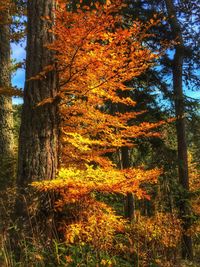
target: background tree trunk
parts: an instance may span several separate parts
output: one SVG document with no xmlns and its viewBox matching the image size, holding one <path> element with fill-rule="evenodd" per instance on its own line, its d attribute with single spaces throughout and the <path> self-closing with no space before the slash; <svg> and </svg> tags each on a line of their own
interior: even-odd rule
<svg viewBox="0 0 200 267">
<path fill-rule="evenodd" d="M 3 168 L 6 166 L 3 166 L 6 160 L 13 157 L 14 142 L 13 137 L 13 121 L 12 102 L 12 98 L 7 96 L 1 95 L 0 93 L 0 167 Z M 7 88 L 11 86 L 11 82 L 10 69 L 11 69 L 10 62 L 10 39 L 9 10 L 0 11 L 0 88 Z M 3 171 L 7 173 L 7 170 L 1 170 Z M 6 178 L 9 179 L 9 177 Z"/>
<path fill-rule="evenodd" d="M 183 87 L 182 82 L 183 72 L 184 50 L 184 44 L 180 26 L 177 18 L 175 8 L 172 0 L 166 0 L 166 4 L 168 15 L 170 18 L 170 24 L 174 38 L 180 43 L 175 46 L 175 53 L 173 61 L 173 86 L 175 102 L 176 124 L 177 139 L 178 149 L 178 162 L 179 178 L 179 182 L 181 186 L 183 194 L 181 197 L 180 206 L 180 216 L 183 221 L 183 227 L 184 233 L 182 239 L 182 254 L 183 258 L 187 258 L 191 260 L 193 259 L 192 241 L 191 237 L 185 234 L 191 226 L 191 214 L 188 196 L 189 186 L 188 163 L 187 150 L 186 133 L 185 129 L 184 106 Z"/>
<path fill-rule="evenodd" d="M 134 197 L 132 193 L 128 193 L 125 199 L 125 216 L 130 219 L 130 220 L 134 218 L 134 214 L 135 210 L 134 205 Z M 130 168 L 130 163 L 129 152 L 128 147 L 122 147 L 121 150 L 121 155 L 122 167 L 123 169 Z"/>
<path fill-rule="evenodd" d="M 33 181 L 47 179 L 51 179 L 55 177 L 58 164 L 58 121 L 57 108 L 56 104 L 48 104 L 37 106 L 44 98 L 55 97 L 58 89 L 57 78 L 55 71 L 48 72 L 41 80 L 29 80 L 30 78 L 35 76 L 42 71 L 45 66 L 52 64 L 52 53 L 47 48 L 43 47 L 48 43 L 52 42 L 53 38 L 53 34 L 47 30 L 50 28 L 54 18 L 55 1 L 51 0 L 28 0 L 27 14 L 28 18 L 27 33 L 27 48 L 26 71 L 26 80 L 24 94 L 24 102 L 22 114 L 19 143 L 18 184 L 23 187 L 27 184 Z M 50 22 L 44 19 L 44 17 L 49 17 L 52 21 Z"/>
</svg>

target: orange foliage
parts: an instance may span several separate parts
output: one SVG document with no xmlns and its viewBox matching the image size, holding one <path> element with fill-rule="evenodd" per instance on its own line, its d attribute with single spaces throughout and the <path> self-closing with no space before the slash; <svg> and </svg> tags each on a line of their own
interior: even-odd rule
<svg viewBox="0 0 200 267">
<path fill-rule="evenodd" d="M 149 266 L 149 262 L 154 261 L 156 262 L 156 266 L 164 266 L 168 267 L 170 266 L 174 266 L 173 261 L 174 253 L 177 247 L 180 242 L 182 233 L 181 222 L 176 214 L 171 213 L 167 213 L 157 212 L 154 216 L 150 217 L 142 216 L 138 213 L 136 219 L 127 229 L 127 233 L 129 241 L 129 245 L 125 249 L 126 253 L 137 253 L 141 260 L 141 266 Z"/>
<path fill-rule="evenodd" d="M 190 181 L 190 190 L 192 194 L 191 204 L 192 208 L 192 213 L 193 211 L 194 215 L 198 217 L 198 218 L 194 223 L 191 228 L 190 231 L 194 237 L 196 234 L 196 236 L 200 234 L 200 222 L 199 218 L 200 214 L 200 196 L 199 198 L 200 190 L 200 172 L 198 166 L 196 162 L 193 162 L 192 155 L 193 154 L 189 153 L 188 158 L 189 167 Z"/>
<path fill-rule="evenodd" d="M 114 237 L 117 232 L 125 231 L 126 221 L 121 216 L 117 216 L 112 208 L 104 203 L 100 202 L 95 199 L 97 193 L 105 194 L 109 193 L 125 194 L 133 192 L 139 199 L 144 197 L 148 198 L 148 196 L 144 190 L 140 186 L 146 183 L 155 183 L 160 172 L 158 169 L 151 170 L 133 169 L 127 169 L 122 171 L 115 169 L 111 169 L 93 168 L 93 166 L 87 166 L 87 170 L 79 170 L 76 168 L 61 169 L 57 179 L 51 181 L 35 182 L 31 184 L 40 191 L 54 191 L 60 194 L 55 203 L 54 207 L 56 211 L 66 212 L 70 205 L 72 208 L 71 220 L 68 211 L 67 216 L 69 217 L 60 222 L 61 226 L 60 229 L 64 232 L 66 242 L 71 244 L 78 243 L 83 244 L 87 243 L 97 249 L 104 249 L 109 250 L 113 248 Z"/>
<path fill-rule="evenodd" d="M 56 14 L 56 21 L 53 29 L 56 39 L 52 44 L 46 46 L 55 52 L 55 67 L 59 74 L 59 83 L 60 89 L 58 94 L 55 98 L 45 99 L 40 105 L 53 102 L 59 98 L 60 102 L 59 110 L 61 117 L 61 136 L 63 165 L 67 167 L 72 166 L 84 167 L 86 163 L 96 162 L 99 165 L 108 167 L 113 165 L 111 161 L 105 157 L 106 153 L 115 151 L 124 146 L 133 146 L 133 139 L 142 136 L 159 135 L 151 130 L 163 123 L 161 122 L 156 124 L 144 122 L 138 125 L 134 125 L 133 120 L 138 114 L 132 110 L 136 103 L 129 97 L 133 88 L 127 88 L 124 83 L 138 76 L 153 65 L 161 52 L 157 51 L 152 52 L 148 46 L 144 46 L 143 42 L 149 35 L 147 32 L 149 28 L 160 22 L 157 19 L 145 24 L 138 21 L 133 22 L 127 21 L 128 26 L 124 28 L 124 18 L 119 14 L 123 5 L 123 1 L 116 1 L 112 5 L 109 0 L 106 5 L 95 4 L 96 8 L 85 7 L 85 9 L 78 9 L 77 12 L 66 10 L 66 1 L 60 0 Z M 31 79 L 40 79 L 54 66 L 47 66 L 42 72 Z M 123 96 L 123 92 L 129 92 L 129 96 Z M 113 107 L 114 111 L 110 112 L 109 106 Z M 121 112 L 121 108 L 129 111 Z"/>
<path fill-rule="evenodd" d="M 146 242 L 154 242 L 160 245 L 161 243 L 164 247 L 168 248 L 173 247 L 171 248 L 178 246 L 176 245 L 180 242 L 181 236 L 181 222 L 175 214 L 171 213 L 163 213 L 159 212 L 161 213 L 157 213 L 153 216 L 148 218 L 145 216 L 139 216 L 136 221 L 130 228 L 133 228 L 130 233 L 134 233 L 138 232 L 139 235 L 146 238 Z"/>
<path fill-rule="evenodd" d="M 110 251 L 113 247 L 114 236 L 116 233 L 120 233 L 125 231 L 125 225 L 126 221 L 121 217 L 116 215 L 114 211 L 104 203 L 91 200 L 86 202 L 81 206 L 79 217 L 79 221 L 65 226 L 64 228 L 65 234 L 65 239 L 68 244 L 79 244 L 83 245 L 86 243 L 92 246 L 97 249 Z"/>
<path fill-rule="evenodd" d="M 16 11 L 16 5 L 15 1 L 9 0 L 0 0 L 0 13 L 1 11 L 0 18 L 0 25 L 2 24 L 6 24 L 6 25 L 11 23 L 11 17 L 9 17 L 10 15 L 15 13 Z M 5 19 L 6 17 L 6 21 Z"/>
<path fill-rule="evenodd" d="M 14 19 L 13 20 L 12 16 L 14 13 L 16 17 L 17 9 L 16 3 L 13 2 L 15 1 L 7 0 L 0 0 L 0 26 L 4 25 L 6 27 L 12 24 Z M 19 88 L 10 86 L 8 87 L 0 87 L 0 96 L 3 95 L 10 97 L 13 96 L 23 96 L 23 93 L 21 88 Z M 22 36 L 21 37 L 19 36 L 23 34 L 19 32 L 21 31 L 16 31 L 16 32 L 11 34 L 11 32 L 9 32 L 9 38 L 16 41 L 20 39 Z M 15 65 L 15 69 L 16 69 L 22 66 L 21 65 L 20 63 L 16 64 Z M 14 66 L 12 66 L 13 68 L 14 71 Z"/>
<path fill-rule="evenodd" d="M 59 108 L 61 119 L 62 164 L 65 168 L 60 170 L 57 179 L 49 181 L 36 182 L 32 184 L 40 191 L 55 191 L 60 195 L 55 204 L 55 210 L 64 212 L 68 204 L 76 206 L 75 213 L 71 222 L 66 218 L 61 227 L 65 233 L 66 243 L 86 242 L 101 249 L 110 248 L 116 231 L 122 231 L 124 220 L 116 215 L 112 209 L 105 204 L 95 200 L 96 192 L 124 194 L 133 193 L 139 198 L 149 198 L 142 185 L 155 182 L 161 170 L 146 170 L 142 168 L 131 168 L 123 170 L 119 170 L 112 160 L 106 157 L 106 153 L 119 151 L 121 147 L 126 146 L 132 147 L 136 137 L 158 135 L 153 129 L 164 122 L 154 123 L 144 122 L 138 125 L 134 125 L 134 118 L 139 114 L 133 111 L 135 103 L 130 97 L 133 89 L 125 86 L 125 82 L 137 77 L 154 64 L 159 55 L 158 51 L 152 52 L 148 46 L 143 44 L 146 37 L 148 37 L 147 30 L 159 21 L 152 21 L 146 24 L 137 21 L 133 22 L 127 21 L 127 27 L 123 28 L 124 18 L 119 14 L 123 1 L 116 1 L 112 5 L 109 0 L 106 5 L 95 4 L 96 8 L 92 10 L 88 7 L 82 10 L 78 9 L 75 13 L 66 9 L 66 1 L 60 1 L 56 13 L 56 20 L 53 30 L 56 38 L 52 44 L 46 46 L 55 52 L 55 68 L 59 74 L 59 94 L 54 98 L 46 99 L 39 104 L 53 103 L 59 99 Z M 53 66 L 47 66 L 42 72 L 31 79 L 41 79 Z"/>
<path fill-rule="evenodd" d="M 15 88 L 17 87 L 3 87 L 1 88 L 0 86 L 0 95 L 11 96 L 23 96 L 23 91 L 20 89 Z"/>
<path fill-rule="evenodd" d="M 11 1 L 9 0 L 0 0 L 0 11 L 3 11 L 4 9 L 4 11 L 9 9 L 11 4 Z"/>
<path fill-rule="evenodd" d="M 83 170 L 79 170 L 76 168 L 61 169 L 56 180 L 37 182 L 32 183 L 35 187 L 41 191 L 48 191 L 55 190 L 59 192 L 62 197 L 62 201 L 60 200 L 56 204 L 57 208 L 62 207 L 67 203 L 73 203 L 79 201 L 94 192 L 110 193 L 125 194 L 129 193 L 134 192 L 139 199 L 143 197 L 149 197 L 144 193 L 146 192 L 139 187 L 145 183 L 155 183 L 161 171 L 159 169 L 147 170 L 133 168 L 121 170 L 109 168 L 107 169 L 99 168 L 95 168 L 92 166 L 87 166 L 87 169 Z"/>
</svg>

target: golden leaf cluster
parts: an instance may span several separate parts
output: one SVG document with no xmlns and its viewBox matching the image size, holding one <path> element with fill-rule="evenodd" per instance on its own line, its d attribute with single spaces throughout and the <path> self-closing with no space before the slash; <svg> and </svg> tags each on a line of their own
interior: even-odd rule
<svg viewBox="0 0 200 267">
<path fill-rule="evenodd" d="M 126 146 L 130 147 L 134 146 L 134 141 L 137 137 L 159 135 L 153 130 L 164 122 L 154 123 L 145 122 L 135 125 L 134 120 L 140 113 L 134 111 L 135 101 L 131 98 L 133 88 L 125 87 L 125 82 L 135 78 L 154 65 L 159 55 L 158 51 L 152 51 L 149 47 L 144 45 L 144 40 L 148 35 L 147 30 L 157 22 L 155 20 L 146 25 L 136 20 L 127 27 L 123 27 L 124 19 L 120 14 L 120 10 L 123 5 L 123 1 L 108 1 L 105 5 L 95 4 L 95 8 L 87 7 L 73 11 L 66 9 L 66 1 L 59 0 L 56 12 L 56 20 L 52 30 L 56 37 L 53 43 L 46 45 L 48 49 L 54 51 L 55 68 L 59 76 L 59 91 L 56 97 L 60 99 L 59 110 L 61 121 L 61 150 L 62 166 L 56 179 L 50 181 L 34 182 L 33 186 L 42 191 L 53 191 L 57 193 L 54 209 L 60 212 L 65 213 L 69 206 L 73 209 L 72 214 L 63 220 L 61 228 L 65 235 L 66 243 L 88 243 L 98 249 L 108 249 L 112 247 L 114 237 L 117 232 L 122 231 L 126 223 L 123 218 L 116 215 L 112 208 L 102 202 L 96 201 L 96 194 L 121 194 L 134 193 L 138 199 L 149 197 L 145 190 L 145 185 L 149 183 L 155 183 L 161 171 L 160 169 L 146 170 L 142 168 L 132 168 L 120 170 L 108 155 L 114 152 L 119 152 L 122 147 Z M 44 100 L 42 104 L 51 103 L 55 100 L 51 98 Z M 37 76 L 46 74 L 47 69 Z"/>
<path fill-rule="evenodd" d="M 148 28 L 159 22 L 155 20 L 147 24 L 136 21 L 126 28 L 123 27 L 123 18 L 120 14 L 120 10 L 123 6 L 123 1 L 118 1 L 104 5 L 96 4 L 96 8 L 89 8 L 79 9 L 75 12 L 66 10 L 65 5 L 66 1 L 59 1 L 59 6 L 56 12 L 56 21 L 53 30 L 56 37 L 52 44 L 46 45 L 49 49 L 55 52 L 56 69 L 59 75 L 59 91 L 58 95 L 60 99 L 59 111 L 61 116 L 61 136 L 63 165 L 68 167 L 72 165 L 80 167 L 82 165 L 96 162 L 100 166 L 111 166 L 112 162 L 104 154 L 116 151 L 123 146 L 132 146 L 134 138 L 144 136 L 159 135 L 153 130 L 163 123 L 161 122 L 156 124 L 144 122 L 138 125 L 134 125 L 133 121 L 138 115 L 134 110 L 135 103 L 131 96 L 132 88 L 125 87 L 125 82 L 137 77 L 154 64 L 159 55 L 158 51 L 153 51 L 144 45 L 144 41 L 148 34 Z M 45 102 L 53 101 L 52 99 Z"/>
</svg>

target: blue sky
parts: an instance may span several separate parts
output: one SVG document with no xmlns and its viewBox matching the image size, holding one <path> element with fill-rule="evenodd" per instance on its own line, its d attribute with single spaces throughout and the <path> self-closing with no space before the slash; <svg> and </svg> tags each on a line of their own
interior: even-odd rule
<svg viewBox="0 0 200 267">
<path fill-rule="evenodd" d="M 11 45 L 12 53 L 12 60 L 13 58 L 16 62 L 20 62 L 25 60 L 26 54 L 25 48 L 25 44 L 24 42 L 20 44 L 13 44 Z M 24 88 L 25 74 L 25 70 L 23 69 L 18 69 L 16 73 L 13 75 L 12 80 L 12 85 L 20 88 Z M 200 101 L 200 90 L 198 91 L 191 91 L 185 90 L 186 95 L 190 97 L 199 99 Z M 23 103 L 23 99 L 18 97 L 13 97 L 13 103 L 15 104 L 19 104 Z"/>
<path fill-rule="evenodd" d="M 13 44 L 11 45 L 12 53 L 12 59 L 16 60 L 16 62 L 20 62 L 24 60 L 26 56 L 25 47 L 24 49 L 25 44 L 24 43 L 22 44 Z M 25 74 L 25 70 L 23 69 L 18 69 L 16 73 L 12 76 L 12 85 L 20 88 L 24 88 Z M 23 103 L 23 102 L 22 98 L 16 97 L 15 98 L 14 96 L 13 101 L 14 104 L 18 104 Z"/>
</svg>

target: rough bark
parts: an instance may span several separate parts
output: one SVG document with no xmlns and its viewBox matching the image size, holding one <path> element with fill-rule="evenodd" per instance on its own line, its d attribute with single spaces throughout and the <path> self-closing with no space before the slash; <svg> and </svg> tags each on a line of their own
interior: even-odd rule
<svg viewBox="0 0 200 267">
<path fill-rule="evenodd" d="M 39 103 L 46 98 L 55 97 L 58 89 L 57 78 L 55 71 L 48 72 L 41 80 L 30 80 L 30 78 L 34 77 L 43 70 L 45 66 L 52 64 L 52 53 L 44 45 L 53 41 L 53 33 L 48 31 L 50 24 L 54 21 L 54 9 L 55 1 L 51 0 L 29 0 L 27 8 L 28 21 L 27 30 L 27 48 L 26 71 L 26 80 L 24 94 L 24 103 L 23 107 L 19 143 L 19 151 L 18 174 L 17 182 L 20 187 L 25 187 L 29 182 L 46 179 L 52 179 L 55 177 L 58 164 L 58 121 L 57 108 L 56 104 L 46 104 L 38 106 Z M 48 17 L 50 18 L 52 22 L 45 21 L 44 17 Z"/>
<path fill-rule="evenodd" d="M 185 234 L 187 232 L 191 225 L 189 200 L 187 196 L 189 191 L 189 180 L 188 167 L 187 146 L 185 126 L 184 109 L 183 83 L 182 81 L 183 73 L 184 51 L 184 43 L 180 26 L 177 18 L 175 9 L 174 4 L 172 0 L 165 0 L 168 14 L 170 18 L 170 23 L 173 35 L 175 39 L 179 42 L 175 48 L 175 53 L 173 61 L 173 86 L 175 102 L 176 122 L 177 141 L 178 149 L 178 161 L 179 181 L 183 194 L 180 204 L 180 217 L 183 221 L 183 225 L 184 233 L 182 237 L 182 254 L 183 258 L 193 259 L 192 241 L 191 237 Z"/>
<path fill-rule="evenodd" d="M 12 102 L 12 97 L 5 96 L 0 94 L 0 157 L 7 156 L 11 156 L 13 153 L 13 123 Z M 4 11 L 0 11 L 0 88 L 9 88 L 11 83 L 10 74 L 10 43 L 9 20 L 9 15 L 8 10 Z"/>
</svg>

